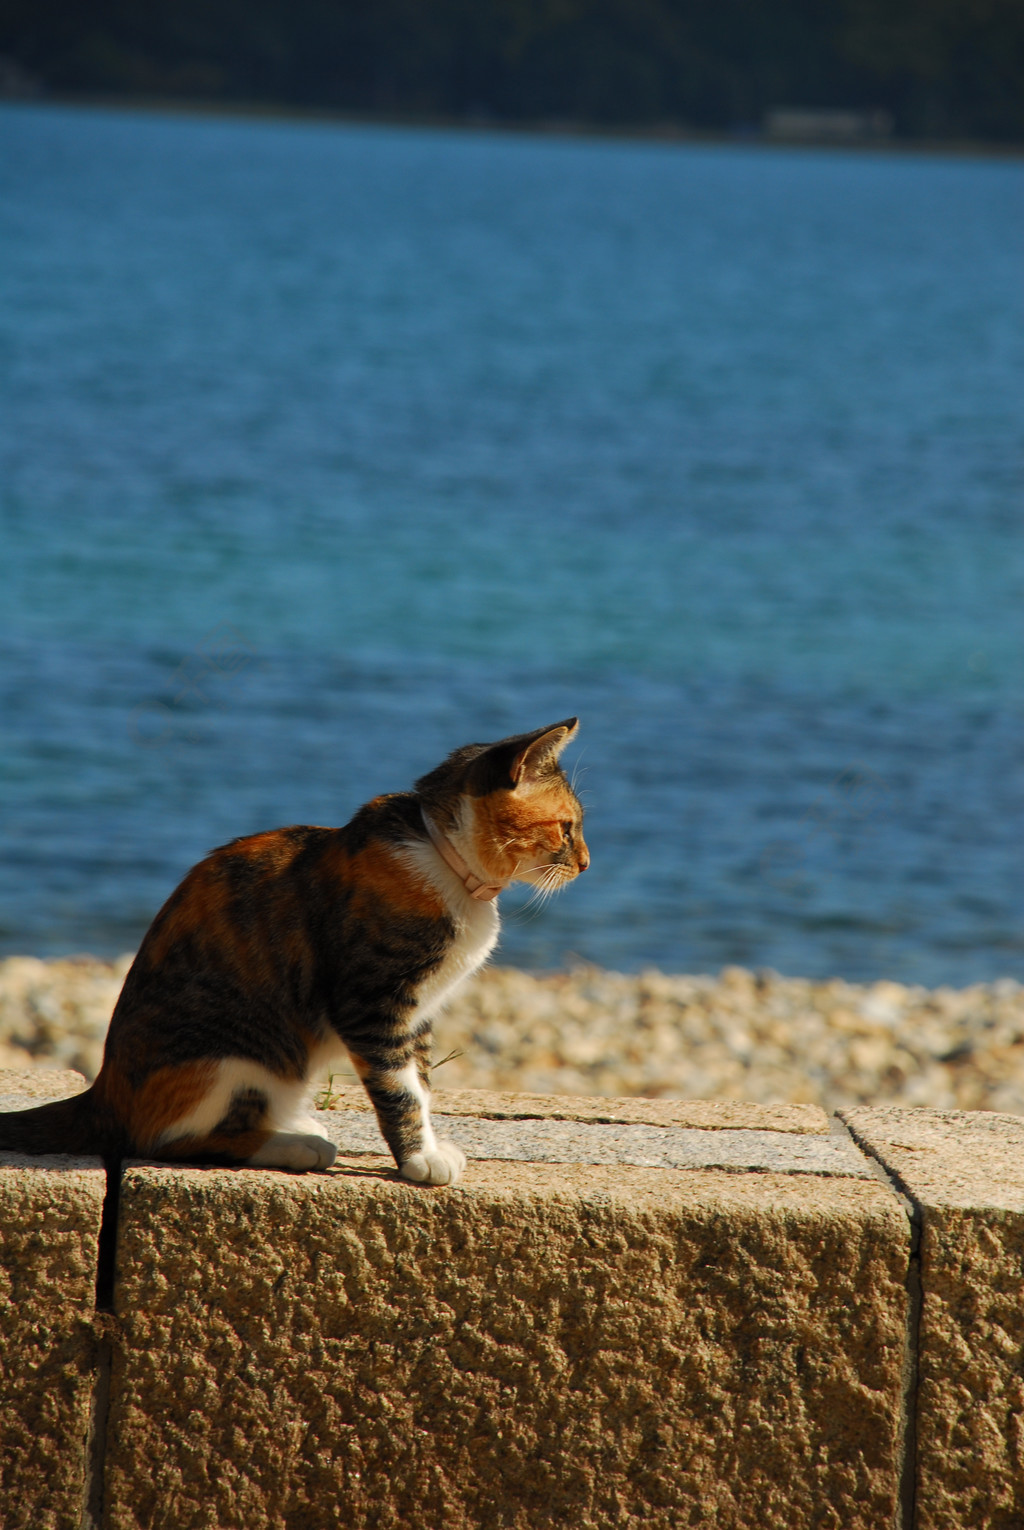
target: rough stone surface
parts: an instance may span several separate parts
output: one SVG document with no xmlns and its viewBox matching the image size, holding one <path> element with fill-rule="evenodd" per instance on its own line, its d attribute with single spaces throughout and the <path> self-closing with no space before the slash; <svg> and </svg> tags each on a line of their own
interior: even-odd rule
<svg viewBox="0 0 1024 1530">
<path fill-rule="evenodd" d="M 874 1172 L 869 1161 L 845 1138 L 749 1129 L 716 1130 L 537 1119 L 481 1120 L 435 1113 L 433 1118 L 438 1134 L 455 1142 L 470 1159 L 557 1163 L 613 1164 L 667 1168 L 719 1168 L 743 1171 L 760 1170 L 870 1178 Z M 365 1112 L 321 1112 L 317 1115 L 326 1133 L 347 1154 L 367 1153 L 379 1155 L 386 1150 L 374 1116 Z"/>
<path fill-rule="evenodd" d="M 86 1453 L 96 1367 L 96 1346 L 92 1328 L 99 1234 L 106 1179 L 98 1160 L 58 1156 L 30 1157 L 0 1151 L 0 1519 L 4 1530 L 80 1530 L 86 1493 Z M 14 1096 L 15 1105 L 31 1103 L 25 1096 Z"/>
<path fill-rule="evenodd" d="M 919 1345 L 917 1521 L 920 1530 L 959 1530 L 976 1526 L 991 1530 L 1019 1530 L 1024 1524 L 1024 1119 L 977 1113 L 862 1108 L 844 1114 L 853 1132 L 885 1165 L 920 1209 L 922 1304 Z"/>
<path fill-rule="evenodd" d="M 444 1114 L 496 1120 L 547 1119 L 616 1124 L 687 1127 L 708 1130 L 757 1129 L 791 1133 L 827 1134 L 830 1126 L 825 1112 L 816 1105 L 760 1105 L 737 1101 L 669 1100 L 543 1095 L 481 1090 L 441 1090 L 433 1092 L 433 1109 Z M 362 1086 L 330 1087 L 319 1103 L 335 1111 L 372 1109 Z"/>
<path fill-rule="evenodd" d="M 86 1087 L 86 1079 L 79 1071 L 69 1070 L 26 1068 L 22 1069 L 0 1069 L 0 1110 L 14 1110 L 55 1099 L 65 1098 L 83 1091 Z"/>
<path fill-rule="evenodd" d="M 575 1530 L 697 1526 L 877 1530 L 892 1523 L 896 1499 L 909 1225 L 896 1197 L 878 1180 L 572 1165 L 471 1163 L 459 1188 L 429 1191 L 399 1182 L 384 1161 L 361 1156 L 319 1175 L 134 1166 L 124 1176 L 118 1256 L 118 1301 L 127 1347 L 115 1365 L 107 1481 L 111 1530 L 305 1530 L 337 1526 L 406 1530 L 571 1526 Z"/>
</svg>

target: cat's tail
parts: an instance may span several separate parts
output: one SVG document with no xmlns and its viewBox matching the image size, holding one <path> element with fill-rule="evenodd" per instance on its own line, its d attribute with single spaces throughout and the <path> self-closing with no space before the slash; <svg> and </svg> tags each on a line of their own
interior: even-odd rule
<svg viewBox="0 0 1024 1530">
<path fill-rule="evenodd" d="M 102 1154 L 110 1150 L 96 1112 L 93 1088 L 78 1095 L 27 1109 L 10 1112 L 0 1112 L 0 1149 L 28 1154 Z"/>
</svg>

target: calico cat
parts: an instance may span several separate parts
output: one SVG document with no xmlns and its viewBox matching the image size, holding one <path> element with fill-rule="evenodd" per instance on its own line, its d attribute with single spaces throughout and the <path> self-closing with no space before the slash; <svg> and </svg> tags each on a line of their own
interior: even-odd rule
<svg viewBox="0 0 1024 1530">
<path fill-rule="evenodd" d="M 404 1178 L 430 1184 L 454 1183 L 466 1163 L 458 1147 L 434 1137 L 429 1114 L 431 1019 L 459 985 L 487 959 L 498 938 L 497 895 L 514 880 L 549 891 L 572 880 L 589 865 L 580 805 L 557 759 L 579 727 L 575 718 L 532 733 L 458 749 L 407 792 L 374 798 L 343 828 L 291 827 L 234 840 L 194 866 L 154 919 L 127 976 L 111 1020 L 102 1068 L 91 1088 L 78 1097 L 0 1116 L 0 1148 L 32 1153 L 70 1152 L 277 1167 L 300 1171 L 328 1167 L 337 1152 L 307 1113 L 311 1081 L 338 1055 L 347 1053 L 376 1111 L 382 1132 Z"/>
</svg>

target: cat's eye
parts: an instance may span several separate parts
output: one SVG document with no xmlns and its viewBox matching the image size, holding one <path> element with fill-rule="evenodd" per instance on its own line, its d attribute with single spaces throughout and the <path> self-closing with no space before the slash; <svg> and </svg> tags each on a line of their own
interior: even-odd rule
<svg viewBox="0 0 1024 1530">
<path fill-rule="evenodd" d="M 563 831 L 564 837 L 571 842 L 573 835 L 573 823 L 570 821 L 564 821 L 561 826 Z"/>
</svg>

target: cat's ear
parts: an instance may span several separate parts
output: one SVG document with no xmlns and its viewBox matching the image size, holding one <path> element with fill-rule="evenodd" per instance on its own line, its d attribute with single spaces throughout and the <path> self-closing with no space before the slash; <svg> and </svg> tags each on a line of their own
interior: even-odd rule
<svg viewBox="0 0 1024 1530">
<path fill-rule="evenodd" d="M 578 718 L 573 717 L 529 736 L 521 742 L 510 763 L 509 772 L 514 787 L 528 785 L 550 772 L 562 751 L 578 731 Z"/>
</svg>

